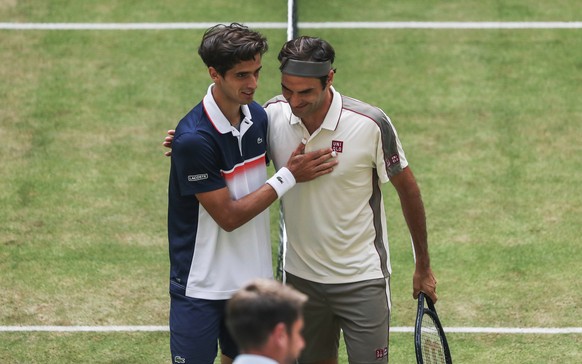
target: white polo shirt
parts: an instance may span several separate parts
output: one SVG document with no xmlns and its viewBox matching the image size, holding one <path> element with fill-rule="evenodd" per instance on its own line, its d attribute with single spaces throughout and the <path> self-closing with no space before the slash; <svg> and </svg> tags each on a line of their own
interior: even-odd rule
<svg viewBox="0 0 582 364">
<path fill-rule="evenodd" d="M 307 139 L 306 152 L 332 146 L 337 152 L 339 162 L 333 172 L 306 183 L 300 183 L 284 195 L 282 201 L 288 238 L 286 261 L 286 271 L 301 278 L 322 283 L 346 283 L 386 277 L 391 273 L 386 221 L 381 185 L 408 165 L 395 129 L 386 115 L 379 109 L 363 102 L 341 95 L 332 88 L 333 98 L 331 106 L 320 128 L 310 135 L 300 119 L 294 116 L 286 100 L 281 95 L 269 100 L 264 106 L 269 118 L 268 144 L 271 157 L 277 170 L 285 165 L 291 154 L 303 139 Z"/>
</svg>

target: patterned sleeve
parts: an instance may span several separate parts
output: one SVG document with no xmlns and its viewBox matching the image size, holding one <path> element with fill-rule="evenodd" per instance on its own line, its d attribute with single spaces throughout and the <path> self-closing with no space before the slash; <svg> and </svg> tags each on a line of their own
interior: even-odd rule
<svg viewBox="0 0 582 364">
<path fill-rule="evenodd" d="M 376 165 L 382 173 L 379 173 L 382 183 L 387 182 L 391 177 L 400 173 L 408 164 L 400 141 L 397 132 L 388 116 L 382 112 L 382 116 L 376 120 L 380 131 L 379 139 L 376 156 Z"/>
</svg>

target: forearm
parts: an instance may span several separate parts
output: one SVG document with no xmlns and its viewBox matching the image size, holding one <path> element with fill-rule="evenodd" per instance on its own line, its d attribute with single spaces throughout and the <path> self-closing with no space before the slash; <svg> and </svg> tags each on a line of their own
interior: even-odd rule
<svg viewBox="0 0 582 364">
<path fill-rule="evenodd" d="M 254 218 L 270 206 L 278 197 L 274 189 L 269 184 L 265 184 L 252 193 L 247 195 L 240 199 L 236 200 L 230 200 L 218 215 L 213 217 L 225 231 L 232 231 L 240 227 Z"/>
<path fill-rule="evenodd" d="M 400 198 L 403 214 L 409 230 L 414 248 L 417 267 L 422 267 L 426 268 L 430 267 L 430 259 L 428 249 L 428 237 L 426 225 L 426 218 L 425 211 L 420 191 L 417 187 L 400 195 Z"/>
<path fill-rule="evenodd" d="M 415 252 L 416 261 L 417 267 L 430 267 L 430 260 L 428 250 L 428 243 L 425 211 L 419 187 L 410 168 L 406 168 L 400 173 L 392 178 L 392 182 L 398 194 L 400 200 L 402 211 L 410 233 Z"/>
<path fill-rule="evenodd" d="M 197 194 L 198 200 L 206 210 L 218 224 L 223 229 L 230 232 L 238 228 L 248 222 L 266 209 L 275 201 L 295 185 L 295 180 L 292 174 L 287 168 L 283 168 L 277 173 L 258 189 L 239 199 L 233 199 L 227 187 L 217 190 L 205 193 Z"/>
</svg>

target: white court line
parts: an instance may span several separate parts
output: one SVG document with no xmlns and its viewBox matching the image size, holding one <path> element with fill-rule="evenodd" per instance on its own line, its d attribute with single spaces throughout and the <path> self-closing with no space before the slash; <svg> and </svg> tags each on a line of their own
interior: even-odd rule
<svg viewBox="0 0 582 364">
<path fill-rule="evenodd" d="M 450 327 L 445 329 L 445 331 L 455 333 L 478 333 L 482 334 L 486 333 L 497 334 L 582 334 L 582 327 L 554 328 L 516 328 L 474 327 Z"/>
<path fill-rule="evenodd" d="M 309 28 L 326 29 L 330 28 L 367 29 L 582 29 L 582 22 L 340 22 L 328 23 L 324 22 L 320 23 L 304 23 L 298 22 L 298 28 Z"/>
<path fill-rule="evenodd" d="M 200 23 L 0 23 L 0 29 L 13 30 L 161 30 L 184 29 L 207 29 L 221 22 L 202 22 Z M 262 23 L 244 23 L 251 28 L 274 29 L 286 29 L 287 23 L 269 22 Z M 221 23 L 225 24 L 231 22 L 223 22 Z"/>
<path fill-rule="evenodd" d="M 0 326 L 0 332 L 150 332 L 169 331 L 169 326 Z"/>
<path fill-rule="evenodd" d="M 299 22 L 297 26 L 301 29 L 582 29 L 582 22 Z M 0 30 L 161 30 L 184 29 L 206 29 L 221 22 L 179 23 L 18 23 L 0 22 Z M 251 28 L 272 29 L 287 29 L 287 22 L 250 22 L 244 24 Z"/>
<path fill-rule="evenodd" d="M 169 326 L 0 326 L 0 332 L 165 332 L 169 331 Z M 444 327 L 445 332 L 450 333 L 492 334 L 582 334 L 582 327 L 552 328 L 525 328 L 481 327 Z M 391 327 L 390 332 L 408 333 L 414 332 L 414 327 Z"/>
</svg>

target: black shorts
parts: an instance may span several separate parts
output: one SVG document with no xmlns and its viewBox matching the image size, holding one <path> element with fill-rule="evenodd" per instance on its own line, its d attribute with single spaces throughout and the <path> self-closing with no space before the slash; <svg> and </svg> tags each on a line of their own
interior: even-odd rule
<svg viewBox="0 0 582 364">
<path fill-rule="evenodd" d="M 182 363 L 213 364 L 216 357 L 219 343 L 222 354 L 234 359 L 238 353 L 238 349 L 225 325 L 225 309 L 227 300 L 210 300 L 191 298 L 171 291 L 170 324 L 170 345 L 172 357 L 172 363 Z"/>
</svg>

